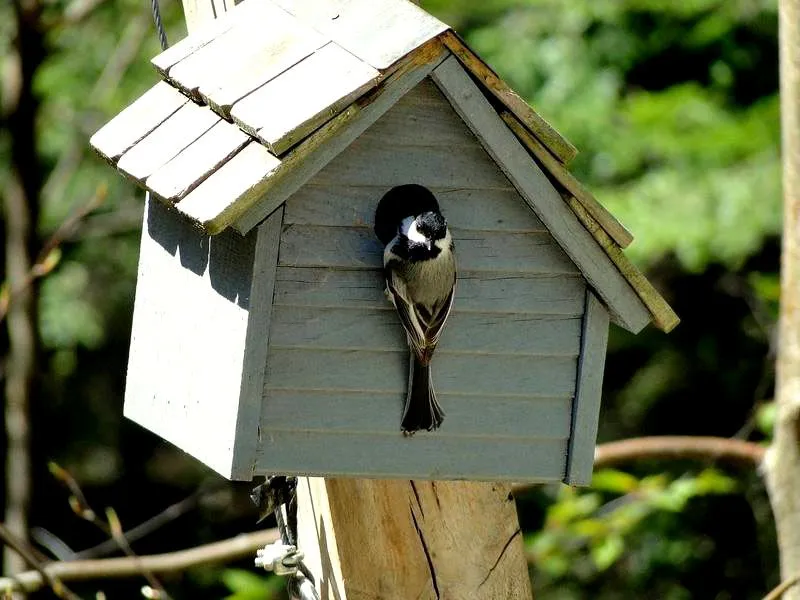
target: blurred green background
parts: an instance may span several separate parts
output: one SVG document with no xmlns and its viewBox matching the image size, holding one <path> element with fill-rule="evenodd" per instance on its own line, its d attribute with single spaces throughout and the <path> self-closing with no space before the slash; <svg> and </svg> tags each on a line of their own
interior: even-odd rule
<svg viewBox="0 0 800 600">
<path fill-rule="evenodd" d="M 637 237 L 627 254 L 646 272 L 683 319 L 670 336 L 650 329 L 635 337 L 614 328 L 607 361 L 600 441 L 659 434 L 710 435 L 768 441 L 772 425 L 773 351 L 778 298 L 780 198 L 777 15 L 775 0 L 423 0 L 423 7 L 454 27 L 524 98 L 581 150 L 571 168 Z M 107 200 L 68 234 L 38 290 L 38 333 L 41 342 L 32 407 L 34 495 L 30 521 L 41 552 L 51 557 L 56 539 L 78 552 L 104 540 L 100 531 L 72 514 L 64 488 L 47 472 L 48 461 L 57 461 L 78 480 L 95 508 L 112 506 L 128 528 L 218 479 L 200 465 L 121 417 L 143 195 L 89 152 L 88 137 L 158 79 L 148 61 L 160 48 L 145 0 L 45 0 L 28 34 L 38 42 L 26 45 L 33 73 L 36 164 L 30 166 L 38 182 L 37 233 L 42 241 L 105 186 Z M 779 579 L 772 517 L 764 487 L 757 473 L 675 461 L 636 463 L 625 473 L 605 470 L 588 490 L 540 486 L 518 498 L 536 596 L 542 600 L 595 598 L 760 599 Z M 133 546 L 138 553 L 162 552 L 216 540 L 256 527 L 246 485 L 226 484 L 203 496 L 196 507 Z M 282 598 L 282 587 L 226 566 L 162 578 L 173 598 Z M 139 598 L 140 580 L 73 585 L 85 597 L 102 588 L 109 598 Z M 0 55 L 8 60 L 17 30 L 12 4 L 0 1 Z M 18 129 L 7 119 L 0 130 L 0 189 L 6 180 Z M 185 36 L 179 1 L 162 0 L 170 42 Z M 0 343 L 5 357 L 9 343 L 4 330 Z M 233 567 L 249 569 L 249 560 Z"/>
</svg>

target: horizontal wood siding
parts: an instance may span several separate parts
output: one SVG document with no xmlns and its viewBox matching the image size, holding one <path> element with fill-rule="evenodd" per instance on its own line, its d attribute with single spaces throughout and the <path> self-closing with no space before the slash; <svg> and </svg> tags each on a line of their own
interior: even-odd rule
<svg viewBox="0 0 800 600">
<path fill-rule="evenodd" d="M 517 192 L 512 189 L 472 189 L 428 186 L 436 196 L 444 213 L 448 218 L 451 227 L 458 230 L 504 231 L 511 232 L 546 232 L 545 227 L 527 206 L 519 200 Z M 286 224 L 338 226 L 355 226 L 372 227 L 376 202 L 392 186 L 384 185 L 354 186 L 311 184 L 305 186 L 295 194 L 286 206 Z"/>
<path fill-rule="evenodd" d="M 404 392 L 367 392 L 359 393 L 301 390 L 272 390 L 261 416 L 261 426 L 264 431 L 307 431 L 368 434 L 377 433 L 395 436 L 398 431 L 398 421 L 404 401 Z M 502 396 L 492 398 L 490 403 L 481 395 L 447 394 L 439 392 L 439 399 L 447 408 L 447 418 L 438 433 L 445 435 L 503 438 L 527 438 L 562 439 L 569 436 L 572 400 L 568 397 L 531 399 L 526 397 Z M 520 413 L 530 409 L 532 402 L 536 402 L 537 418 L 534 423 L 519 419 Z M 506 426 L 500 434 L 487 431 L 486 424 L 487 418 L 504 422 Z M 317 415 L 324 415 L 323 421 Z"/>
<path fill-rule="evenodd" d="M 403 330 L 394 310 L 386 301 L 383 309 L 360 309 L 277 306 L 274 311 L 270 343 L 275 347 L 301 347 L 319 349 L 357 349 L 390 352 L 407 352 Z M 577 356 L 576 340 L 580 333 L 581 318 L 544 317 L 533 314 L 515 314 L 468 312 L 455 312 L 450 317 L 441 339 L 441 352 L 446 353 L 516 354 L 528 356 L 548 355 Z"/>
<path fill-rule="evenodd" d="M 549 234 L 537 232 L 525 233 L 504 233 L 500 232 L 453 229 L 459 270 L 472 271 L 576 274 L 577 270 L 574 265 L 564 254 Z M 335 227 L 304 225 L 286 225 L 282 236 L 278 266 L 307 267 L 368 268 L 381 268 L 383 247 L 370 228 L 362 227 Z"/>
<path fill-rule="evenodd" d="M 580 316 L 583 312 L 585 283 L 580 276 L 534 275 L 527 273 L 508 273 L 466 272 L 462 269 L 458 273 L 457 292 L 454 313 L 466 311 L 547 315 Z M 381 269 L 363 270 L 345 270 L 337 269 L 278 267 L 276 277 L 275 304 L 326 307 L 379 308 L 392 309 L 384 293 L 383 275 Z"/>
<path fill-rule="evenodd" d="M 511 355 L 449 354 L 443 345 L 441 353 L 437 352 L 432 366 L 434 386 L 442 393 L 457 393 L 485 395 L 558 396 L 570 396 L 574 395 L 577 361 L 575 357 L 533 357 Z M 356 350 L 311 350 L 303 348 L 270 348 L 267 371 L 267 389 L 299 389 L 365 391 L 393 391 L 406 389 L 407 357 L 401 354 Z"/>
<path fill-rule="evenodd" d="M 441 431 L 432 433 L 420 433 L 405 439 L 399 432 L 395 435 L 334 433 L 265 431 L 257 458 L 256 473 L 295 473 L 309 475 L 429 479 L 451 479 L 558 482 L 563 476 L 567 440 L 539 439 L 506 440 L 487 438 L 442 436 Z"/>
<path fill-rule="evenodd" d="M 261 424 L 262 440 L 256 469 L 324 474 L 559 481 L 564 476 L 586 290 L 581 274 L 431 83 L 426 81 L 406 96 L 286 203 L 278 262 Z M 446 416 L 441 430 L 404 439 L 399 427 L 407 383 L 408 351 L 401 325 L 385 295 L 381 271 L 383 248 L 371 230 L 376 204 L 391 186 L 411 182 L 425 184 L 436 194 L 455 238 L 458 267 L 456 301 L 432 365 L 432 379 Z"/>
</svg>

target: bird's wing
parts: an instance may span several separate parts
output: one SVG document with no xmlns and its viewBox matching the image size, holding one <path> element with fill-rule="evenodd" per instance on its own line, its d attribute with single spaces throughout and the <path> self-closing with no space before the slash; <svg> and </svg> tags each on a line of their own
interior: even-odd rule
<svg viewBox="0 0 800 600">
<path fill-rule="evenodd" d="M 454 286 L 442 303 L 436 306 L 431 313 L 422 305 L 413 303 L 407 291 L 407 287 L 404 280 L 392 268 L 387 268 L 385 273 L 387 289 L 400 317 L 401 322 L 407 334 L 410 346 L 419 359 L 425 363 L 429 360 L 438 342 L 441 331 L 451 310 L 454 296 Z"/>
<path fill-rule="evenodd" d="M 405 281 L 393 269 L 386 267 L 385 272 L 386 284 L 389 295 L 396 309 L 407 336 L 411 349 L 418 357 L 422 357 L 427 344 L 427 327 L 422 320 L 417 308 L 409 296 Z"/>
<path fill-rule="evenodd" d="M 443 327 L 451 311 L 453 303 L 455 284 L 451 289 L 447 297 L 444 301 L 426 322 L 427 328 L 426 338 L 432 350 L 437 344 Z"/>
</svg>

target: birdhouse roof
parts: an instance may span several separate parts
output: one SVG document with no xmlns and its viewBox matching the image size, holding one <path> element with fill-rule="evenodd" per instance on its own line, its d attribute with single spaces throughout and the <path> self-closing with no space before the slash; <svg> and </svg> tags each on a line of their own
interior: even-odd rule
<svg viewBox="0 0 800 600">
<path fill-rule="evenodd" d="M 545 172 L 565 202 L 627 280 L 659 328 L 668 331 L 678 323 L 677 315 L 621 251 L 634 238 L 565 168 L 578 151 L 502 81 L 458 35 L 445 24 L 407 0 L 248 0 L 152 59 L 161 80 L 105 125 L 90 141 L 95 150 L 127 176 L 213 235 L 231 226 L 244 233 L 263 220 L 448 57 L 454 55 L 512 133 Z"/>
</svg>

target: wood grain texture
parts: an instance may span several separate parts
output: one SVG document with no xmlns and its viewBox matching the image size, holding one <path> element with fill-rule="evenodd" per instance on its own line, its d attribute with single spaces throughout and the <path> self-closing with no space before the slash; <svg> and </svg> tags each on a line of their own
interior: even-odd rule
<svg viewBox="0 0 800 600">
<path fill-rule="evenodd" d="M 222 17 L 235 6 L 231 0 L 181 0 L 183 6 L 186 25 L 190 36 L 205 31 L 208 26 L 216 20 L 222 20 L 217 17 Z M 254 6 L 262 2 L 262 0 L 251 0 L 250 4 Z M 242 12 L 245 8 L 246 4 L 241 7 Z"/>
<path fill-rule="evenodd" d="M 507 484 L 448 482 L 380 481 L 349 479 L 324 480 L 312 478 L 302 481 L 298 489 L 300 547 L 306 549 L 306 561 L 319 577 L 322 598 L 342 600 L 362 600 L 382 598 L 410 600 L 501 598 L 507 600 L 531 600 L 530 582 L 514 502 Z"/>
<path fill-rule="evenodd" d="M 397 435 L 405 393 L 375 393 L 285 390 L 271 390 L 265 400 L 261 418 L 261 430 L 267 435 L 274 431 L 313 431 L 343 434 L 348 433 Z M 513 438 L 528 439 L 536 438 L 564 440 L 569 437 L 572 417 L 572 398 L 536 398 L 445 394 L 439 393 L 437 397 L 446 411 L 446 420 L 436 435 L 444 437 L 457 437 L 470 436 L 497 439 Z"/>
<path fill-rule="evenodd" d="M 476 140 L 474 135 L 455 112 L 432 81 L 428 77 L 397 102 L 397 104 L 362 135 L 362 139 L 391 139 L 391 143 L 397 145 L 424 146 L 437 146 L 449 148 L 456 152 L 460 151 L 460 146 L 476 146 Z"/>
<path fill-rule="evenodd" d="M 189 102 L 188 98 L 165 82 L 159 82 L 116 116 L 90 138 L 90 144 L 101 156 L 114 163 L 128 150 L 182 107 Z"/>
<path fill-rule="evenodd" d="M 297 42 L 303 31 L 315 39 L 319 39 L 318 34 L 312 29 L 302 25 L 293 17 L 271 2 L 259 2 L 251 13 L 244 18 L 238 18 L 232 27 L 176 63 L 168 70 L 167 78 L 184 92 L 200 99 L 199 88 L 213 89 L 218 82 L 225 81 L 229 74 L 237 73 L 239 61 L 246 63 L 251 57 L 268 56 L 276 50 L 271 35 L 264 35 L 265 27 L 272 31 L 280 31 L 284 29 L 289 32 L 290 37 L 288 41 L 280 37 L 284 44 L 291 46 L 291 42 Z"/>
<path fill-rule="evenodd" d="M 398 430 L 395 434 L 348 434 L 305 432 L 265 432 L 258 452 L 255 474 L 280 473 L 333 476 L 432 479 L 469 479 L 475 481 L 557 482 L 563 479 L 568 440 L 540 439 L 497 439 L 478 437 L 444 437 L 436 433 L 420 432 L 408 439 Z"/>
<path fill-rule="evenodd" d="M 339 45 L 377 69 L 385 70 L 448 28 L 445 24 L 409 2 L 393 0 L 274 0 L 278 5 L 305 22 L 310 24 Z"/>
<path fill-rule="evenodd" d="M 273 326 L 273 299 L 279 242 L 283 215 L 283 211 L 279 208 L 254 231 L 256 238 L 252 268 L 250 297 L 249 301 L 251 306 L 246 335 L 242 372 L 241 391 L 239 395 L 231 474 L 232 479 L 252 481 L 259 438 L 259 424 L 262 411 L 262 400 L 270 333 Z"/>
<path fill-rule="evenodd" d="M 279 169 L 240 197 L 235 203 L 215 206 L 218 217 L 205 224 L 209 231 L 218 231 L 231 224 L 239 231 L 246 232 L 282 203 L 347 147 L 362 133 L 443 60 L 446 54 L 438 40 L 432 40 L 402 61 L 401 65 L 375 89 L 368 93 L 321 127 L 285 156 Z"/>
<path fill-rule="evenodd" d="M 244 148 L 201 183 L 177 204 L 178 210 L 191 219 L 202 224 L 208 223 L 217 217 L 221 206 L 231 206 L 240 198 L 251 190 L 278 168 L 280 160 L 269 152 L 267 148 L 255 141 L 251 141 Z M 208 232 L 213 234 L 225 228 Z"/>
<path fill-rule="evenodd" d="M 552 397 L 571 396 L 575 390 L 576 357 L 560 356 L 543 356 L 535 359 L 525 356 L 462 354 L 451 353 L 440 347 L 433 362 L 432 373 L 435 389 L 442 393 L 487 395 L 485 394 Z M 407 381 L 407 356 L 401 353 L 377 352 L 361 350 L 319 350 L 270 348 L 267 369 L 267 389 L 292 389 L 396 392 L 405 389 Z"/>
<path fill-rule="evenodd" d="M 573 485 L 589 485 L 591 481 L 600 409 L 605 359 L 607 348 L 609 317 L 607 310 L 591 291 L 588 291 L 581 346 L 581 355 L 578 367 L 578 378 L 575 398 L 573 407 L 572 428 L 566 472 L 564 482 Z"/>
<path fill-rule="evenodd" d="M 457 310 L 461 312 L 471 311 L 505 313 L 522 313 L 543 315 L 580 316 L 583 312 L 586 283 L 581 276 L 532 276 L 528 274 L 467 272 L 462 269 L 458 272 Z M 308 306 L 371 309 L 385 309 L 389 304 L 383 292 L 384 287 L 382 270 L 341 270 L 335 269 L 278 267 L 276 278 L 275 303 L 289 306 Z"/>
<path fill-rule="evenodd" d="M 649 311 L 654 324 L 664 332 L 669 332 L 680 323 L 680 319 L 666 301 L 635 265 L 627 257 L 619 247 L 605 232 L 588 212 L 583 205 L 573 198 L 568 196 L 567 201 L 572 209 L 586 228 L 590 231 L 612 261 L 623 275 Z"/>
<path fill-rule="evenodd" d="M 562 251 L 549 234 L 460 230 L 452 229 L 459 268 L 469 271 L 481 271 L 519 273 L 576 274 L 578 270 Z M 291 225 L 286 227 L 282 237 L 280 260 L 280 266 L 330 267 L 347 268 L 377 268 L 382 266 L 383 247 L 370 228 L 331 227 Z"/>
<path fill-rule="evenodd" d="M 171 202 L 176 202 L 183 198 L 201 182 L 244 147 L 250 138 L 237 127 L 221 119 L 212 127 L 147 178 L 145 184 L 148 189 L 160 197 Z"/>
<path fill-rule="evenodd" d="M 563 163 L 569 163 L 577 154 L 577 149 L 538 114 L 515 92 L 476 54 L 471 50 L 459 36 L 452 31 L 448 31 L 441 37 L 444 43 L 458 59 L 483 85 L 487 90 L 513 113 L 526 127 L 535 136 Z"/>
<path fill-rule="evenodd" d="M 326 308 L 287 306 L 276 306 L 270 340 L 274 347 L 286 347 L 332 349 L 357 349 L 406 353 L 405 336 L 396 314 L 387 301 L 385 310 L 378 309 Z M 443 332 L 440 347 L 450 352 L 462 352 L 482 354 L 543 355 L 578 356 L 581 320 L 577 318 L 545 318 L 540 315 L 524 315 L 470 312 L 460 312 L 454 309 Z"/>
<path fill-rule="evenodd" d="M 381 73 L 333 43 L 329 43 L 236 103 L 230 112 L 232 118 L 243 129 L 263 141 L 277 155 L 282 154 L 324 123 L 338 114 L 357 98 L 377 84 Z"/>
<path fill-rule="evenodd" d="M 189 35 L 175 43 L 151 60 L 151 64 L 166 78 L 171 67 L 224 33 L 234 26 L 240 18 L 246 18 L 256 12 L 263 0 L 249 0 L 237 6 L 224 0 L 182 0 L 187 28 Z"/>
<path fill-rule="evenodd" d="M 514 115 L 507 111 L 503 111 L 499 114 L 521 142 L 543 166 L 545 170 L 571 193 L 596 220 L 611 238 L 624 249 L 633 241 L 633 236 L 609 211 L 605 209 L 583 185 L 531 134 L 523 126 Z"/>
<path fill-rule="evenodd" d="M 379 138 L 362 136 L 352 144 L 350 152 L 341 160 L 333 162 L 320 172 L 313 182 L 317 184 L 350 185 L 354 186 L 377 185 L 395 186 L 407 183 L 418 183 L 437 188 L 508 189 L 510 184 L 498 166 L 487 160 L 485 151 L 477 145 L 466 145 L 455 149 L 447 147 L 423 145 L 402 145 L 390 143 L 391 137 L 383 136 Z"/>
<path fill-rule="evenodd" d="M 513 188 L 506 189 L 430 188 L 439 202 L 442 212 L 453 229 L 470 230 L 545 233 L 546 228 Z M 320 184 L 306 184 L 286 202 L 286 224 L 334 226 L 352 226 L 373 227 L 376 204 L 391 187 L 387 185 L 358 186 Z"/>
<path fill-rule="evenodd" d="M 136 181 L 142 182 L 148 177 L 172 159 L 220 121 L 220 118 L 207 108 L 189 101 L 123 155 L 117 165 L 118 169 Z"/>
<path fill-rule="evenodd" d="M 225 477 L 231 476 L 237 417 L 248 325 L 252 269 L 256 234 L 244 238 L 231 231 L 211 239 L 161 202 L 149 201 L 146 208 L 139 265 L 124 410 L 126 416 L 179 447 Z M 213 330 L 205 327 L 205 323 L 214 323 Z"/>
<path fill-rule="evenodd" d="M 200 96 L 221 115 L 228 117 L 233 104 L 270 81 L 285 71 L 289 70 L 329 41 L 312 29 L 302 24 L 287 14 L 287 18 L 272 20 L 268 18 L 263 21 L 260 34 L 266 41 L 264 45 L 249 44 L 245 51 L 236 53 L 234 60 L 228 59 L 228 69 L 210 81 L 201 84 L 198 89 Z M 296 88 L 292 95 L 303 97 Z"/>
<path fill-rule="evenodd" d="M 452 56 L 441 64 L 431 76 L 478 138 L 486 150 L 495 160 L 569 256 L 580 268 L 587 280 L 607 305 L 621 325 L 633 332 L 637 332 L 650 322 L 650 313 L 612 262 L 562 199 L 549 181 L 459 64 Z"/>
</svg>

